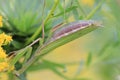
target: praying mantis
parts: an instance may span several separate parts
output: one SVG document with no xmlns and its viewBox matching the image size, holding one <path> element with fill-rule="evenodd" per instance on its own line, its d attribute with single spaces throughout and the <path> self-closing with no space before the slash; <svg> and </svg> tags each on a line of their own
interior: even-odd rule
<svg viewBox="0 0 120 80">
<path fill-rule="evenodd" d="M 23 66 L 24 64 L 23 68 L 20 69 L 19 73 L 20 73 L 24 72 L 27 68 L 39 58 L 44 55 L 58 47 L 63 45 L 82 36 L 102 26 L 102 24 L 100 22 L 92 20 L 82 20 L 78 21 L 72 22 L 68 24 L 66 24 L 62 26 L 61 27 L 57 26 L 52 29 L 49 34 L 50 34 L 47 39 L 44 39 L 44 34 L 43 37 L 38 40 L 39 41 L 40 39 L 40 45 L 36 50 L 34 54 L 30 59 L 30 56 L 32 51 L 32 47 L 31 46 L 35 43 L 37 42 L 34 42 L 30 45 L 23 49 L 19 52 L 18 53 L 11 62 L 12 65 L 14 65 L 24 54 L 26 58 L 24 63 Z M 44 33 L 44 28 L 43 30 L 43 35 Z"/>
<path fill-rule="evenodd" d="M 84 35 L 96 29 L 97 29 L 97 28 L 102 26 L 101 22 L 96 21 L 92 20 L 79 20 L 81 21 L 77 21 L 67 24 L 63 25 L 62 27 L 58 27 L 58 28 L 54 30 L 54 29 L 53 27 L 53 32 L 51 31 L 52 34 L 50 38 L 47 42 L 46 41 L 43 47 L 42 47 L 40 52 L 44 54 L 56 48 L 59 46 L 63 45 L 75 39 L 79 38 L 79 37 Z"/>
</svg>

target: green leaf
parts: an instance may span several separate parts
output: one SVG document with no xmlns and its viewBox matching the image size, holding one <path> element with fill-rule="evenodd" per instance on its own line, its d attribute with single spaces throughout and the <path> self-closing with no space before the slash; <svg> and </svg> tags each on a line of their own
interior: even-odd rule
<svg viewBox="0 0 120 80">
<path fill-rule="evenodd" d="M 52 17 L 57 17 L 63 15 L 65 14 L 63 13 L 67 13 L 77 8 L 77 6 L 72 6 L 72 7 L 65 9 L 66 10 L 59 13 Z"/>
<path fill-rule="evenodd" d="M 94 14 L 98 11 L 102 4 L 103 4 L 104 0 L 101 0 L 97 6 L 87 15 L 85 19 L 87 20 L 92 18 Z"/>
<path fill-rule="evenodd" d="M 92 80 L 94 79 L 84 78 L 75 78 L 73 79 L 70 80 Z"/>
<path fill-rule="evenodd" d="M 11 42 L 13 46 L 17 49 L 20 49 L 23 45 L 19 42 L 14 40 Z"/>
<path fill-rule="evenodd" d="M 87 58 L 86 65 L 89 66 L 92 61 L 92 53 L 89 53 Z"/>
<path fill-rule="evenodd" d="M 65 65 L 64 64 L 60 64 L 46 60 L 42 60 L 44 63 L 50 66 L 56 67 L 64 69 L 65 67 Z"/>
<path fill-rule="evenodd" d="M 30 57 L 32 52 L 32 47 L 29 47 L 26 53 L 25 58 L 23 64 L 24 65 Z"/>
<path fill-rule="evenodd" d="M 21 80 L 27 80 L 26 73 L 24 73 L 20 75 L 19 78 Z"/>
<path fill-rule="evenodd" d="M 39 25 L 41 20 L 41 16 L 42 14 L 41 9 L 43 5 L 43 3 L 42 5 L 43 1 L 41 0 L 32 1 L 32 0 L 10 0 L 12 1 L 6 0 L 7 1 L 0 0 L 0 14 L 6 18 L 7 19 L 5 23 L 8 28 L 8 29 L 12 29 L 11 31 L 15 32 L 19 32 L 22 36 L 24 33 L 24 36 L 30 35 L 30 34 L 34 33 Z M 38 4 L 40 4 L 41 2 L 41 5 Z M 28 5 L 30 4 L 31 6 Z M 7 21 L 7 25 L 6 23 Z M 34 29 L 33 27 L 34 25 Z"/>
<path fill-rule="evenodd" d="M 60 72 L 55 68 L 51 68 L 52 71 L 58 75 L 66 80 L 72 80 L 70 79 L 64 75 L 62 75 L 64 74 Z"/>
<path fill-rule="evenodd" d="M 51 67 L 64 69 L 67 67 L 63 64 L 61 64 L 53 62 L 46 60 L 41 60 L 43 61 L 39 64 L 36 64 L 32 65 L 29 69 L 29 71 L 41 70 L 42 68 L 42 70 L 45 69 L 49 69 Z"/>
<path fill-rule="evenodd" d="M 65 66 L 65 65 L 52 62 L 51 62 L 47 60 L 43 60 L 43 61 L 46 65 L 48 68 L 61 77 L 63 77 L 65 79 L 69 80 L 67 76 L 66 78 L 65 74 L 64 76 L 63 73 L 58 70 L 58 68 L 63 68 L 64 70 Z"/>
<path fill-rule="evenodd" d="M 102 56 L 103 54 L 104 56 L 105 51 L 108 50 L 108 49 L 112 44 L 109 43 L 113 43 L 111 40 L 107 42 L 106 42 L 99 52 L 98 53 L 98 57 Z"/>
<path fill-rule="evenodd" d="M 10 64 L 13 65 L 26 53 L 27 52 L 29 48 L 25 48 L 21 50 L 17 52 L 16 51 L 16 56 L 11 60 Z"/>
</svg>

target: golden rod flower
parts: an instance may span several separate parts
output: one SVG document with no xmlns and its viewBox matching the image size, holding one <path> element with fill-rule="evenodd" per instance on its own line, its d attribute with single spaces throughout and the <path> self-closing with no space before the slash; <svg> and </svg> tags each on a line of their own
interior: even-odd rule
<svg viewBox="0 0 120 80">
<path fill-rule="evenodd" d="M 4 34 L 6 33 L 1 33 L 0 36 L 0 72 L 13 70 L 14 68 L 13 64 L 11 67 L 8 57 L 7 59 L 7 55 L 5 51 L 2 47 L 2 46 L 7 44 L 11 42 L 9 41 L 12 41 L 12 37 L 8 35 Z M 1 28 L 3 23 L 2 22 L 2 16 L 0 16 L 0 26 Z"/>
<path fill-rule="evenodd" d="M 2 20 L 2 16 L 0 16 L 0 27 L 4 26 L 3 25 Z"/>
</svg>

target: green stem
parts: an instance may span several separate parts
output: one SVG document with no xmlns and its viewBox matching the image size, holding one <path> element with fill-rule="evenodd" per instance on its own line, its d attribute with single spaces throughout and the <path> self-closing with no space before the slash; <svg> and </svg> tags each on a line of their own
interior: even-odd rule
<svg viewBox="0 0 120 80">
<path fill-rule="evenodd" d="M 76 0 L 76 2 L 80 10 L 85 17 L 86 17 L 86 14 L 84 10 L 78 0 Z"/>
<path fill-rule="evenodd" d="M 15 80 L 15 78 L 14 73 L 13 75 L 10 71 L 8 74 L 8 80 Z"/>
<path fill-rule="evenodd" d="M 41 24 L 35 33 L 34 33 L 26 43 L 26 45 L 33 41 L 33 40 L 37 38 L 37 36 L 41 33 L 42 29 L 42 25 Z M 44 21 L 44 24 L 46 24 L 46 22 L 50 19 L 56 8 L 59 2 L 59 0 L 55 0 L 55 2 L 50 12 Z"/>
<path fill-rule="evenodd" d="M 87 20 L 91 19 L 91 18 L 97 11 L 101 6 L 104 1 L 105 0 L 101 0 L 101 2 L 99 2 L 98 6 L 97 6 L 89 13 L 85 19 Z"/>
</svg>

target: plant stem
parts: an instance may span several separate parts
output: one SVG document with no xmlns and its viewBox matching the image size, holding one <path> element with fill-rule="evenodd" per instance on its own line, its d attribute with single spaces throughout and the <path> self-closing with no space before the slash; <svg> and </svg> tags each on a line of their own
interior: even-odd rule
<svg viewBox="0 0 120 80">
<path fill-rule="evenodd" d="M 76 0 L 76 2 L 80 10 L 85 17 L 86 17 L 86 14 L 78 0 Z"/>
<path fill-rule="evenodd" d="M 91 18 L 97 11 L 101 6 L 104 1 L 105 0 L 101 0 L 101 2 L 99 2 L 99 4 L 89 13 L 85 19 L 87 20 L 91 19 Z"/>
<path fill-rule="evenodd" d="M 42 25 L 41 24 L 35 33 L 34 33 L 26 43 L 26 45 L 33 41 L 33 40 L 37 38 L 37 36 L 41 33 L 42 29 Z M 50 19 L 56 8 L 59 2 L 59 0 L 55 0 L 55 2 L 50 12 L 44 21 L 44 24 L 46 24 L 46 22 Z"/>
</svg>

